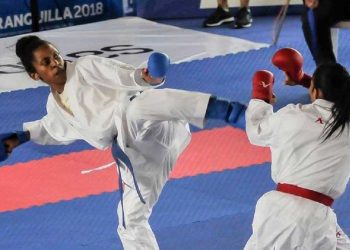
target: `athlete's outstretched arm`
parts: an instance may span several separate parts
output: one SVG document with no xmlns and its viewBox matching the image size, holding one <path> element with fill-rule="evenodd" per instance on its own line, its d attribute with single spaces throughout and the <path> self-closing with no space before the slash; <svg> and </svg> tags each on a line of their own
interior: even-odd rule
<svg viewBox="0 0 350 250">
<path fill-rule="evenodd" d="M 277 122 L 273 112 L 273 107 L 272 105 L 275 101 L 275 97 L 273 93 L 274 76 L 271 72 L 264 70 L 260 70 L 255 73 L 253 79 L 252 94 L 252 98 L 248 106 L 246 113 L 246 131 L 250 142 L 255 145 L 262 146 L 270 146 Z"/>
</svg>

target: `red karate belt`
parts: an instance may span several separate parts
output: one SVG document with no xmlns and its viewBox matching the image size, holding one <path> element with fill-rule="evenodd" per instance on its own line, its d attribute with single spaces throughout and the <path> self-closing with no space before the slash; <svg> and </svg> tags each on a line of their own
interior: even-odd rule
<svg viewBox="0 0 350 250">
<path fill-rule="evenodd" d="M 325 205 L 326 206 L 331 207 L 334 201 L 335 200 L 328 196 L 318 192 L 293 185 L 289 184 L 282 183 L 278 183 L 276 190 L 281 192 L 290 194 L 305 198 L 314 201 Z"/>
</svg>

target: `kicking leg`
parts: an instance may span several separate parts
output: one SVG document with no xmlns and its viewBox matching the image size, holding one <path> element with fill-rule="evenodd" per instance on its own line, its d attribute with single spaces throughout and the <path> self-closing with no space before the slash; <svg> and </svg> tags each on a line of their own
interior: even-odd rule
<svg viewBox="0 0 350 250">
<path fill-rule="evenodd" d="M 222 120 L 234 125 L 244 114 L 245 106 L 236 102 L 232 102 L 217 98 L 209 94 L 204 93 L 170 89 L 154 89 L 145 91 L 131 102 L 128 108 L 128 116 L 135 120 L 135 119 L 155 121 L 172 121 L 179 120 L 186 121 L 198 127 L 203 128 L 207 119 L 217 119 Z"/>
</svg>

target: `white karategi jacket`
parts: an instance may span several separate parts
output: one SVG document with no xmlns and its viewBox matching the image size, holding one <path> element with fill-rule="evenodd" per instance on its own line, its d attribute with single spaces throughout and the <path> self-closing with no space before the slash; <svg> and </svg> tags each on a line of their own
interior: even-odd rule
<svg viewBox="0 0 350 250">
<path fill-rule="evenodd" d="M 99 149 L 106 149 L 111 145 L 113 138 L 119 130 L 118 140 L 123 148 L 123 123 L 122 119 L 125 109 L 129 102 L 129 98 L 139 92 L 147 89 L 156 87 L 149 84 L 140 78 L 140 72 L 133 67 L 118 61 L 95 56 L 80 57 L 77 61 L 71 63 L 67 62 L 66 70 L 67 76 L 67 81 L 64 88 L 65 94 L 68 96 L 71 110 L 74 114 L 70 114 L 60 103 L 56 93 L 50 93 L 47 103 L 47 115 L 41 119 L 36 121 L 24 123 L 24 130 L 29 130 L 31 135 L 31 140 L 39 144 L 67 144 L 71 143 L 75 140 L 81 139 L 86 141 L 91 145 Z"/>
<path fill-rule="evenodd" d="M 333 136 L 324 142 L 322 135 L 328 120 L 330 120 L 332 103 L 322 99 L 318 99 L 309 105 L 291 104 L 274 113 L 271 105 L 261 100 L 253 99 L 249 104 L 246 114 L 246 128 L 248 137 L 251 143 L 255 145 L 270 147 L 272 156 L 271 171 L 272 178 L 275 183 L 283 183 L 295 185 L 322 193 L 336 199 L 343 193 L 349 180 L 350 172 L 350 136 L 347 130 L 337 137 Z M 271 191 L 260 198 L 257 204 L 253 224 L 253 234 L 247 244 L 245 249 L 309 249 L 350 249 L 350 244 L 347 237 L 337 225 L 336 217 L 332 209 L 322 204 L 300 197 L 275 191 Z"/>
<path fill-rule="evenodd" d="M 39 144 L 68 144 L 80 139 L 99 149 L 105 149 L 111 146 L 116 135 L 120 147 L 129 157 L 134 169 L 137 181 L 146 204 L 141 203 L 134 186 L 132 177 L 127 169 L 121 168 L 122 179 L 125 185 L 123 196 L 126 228 L 121 226 L 121 205 L 118 206 L 119 225 L 118 230 L 119 235 L 125 249 L 158 249 L 157 242 L 148 222 L 152 209 L 160 194 L 177 159 L 190 141 L 191 136 L 188 123 L 201 127 L 204 125 L 204 119 L 210 95 L 202 93 L 168 89 L 158 89 L 141 79 L 141 71 L 131 66 L 115 60 L 92 56 L 86 56 L 66 65 L 67 81 L 64 88 L 65 103 L 69 103 L 69 109 L 62 103 L 57 93 L 50 93 L 47 103 L 47 115 L 36 121 L 24 123 L 24 130 L 30 130 L 31 140 Z M 138 95 L 133 100 L 129 98 Z"/>
</svg>

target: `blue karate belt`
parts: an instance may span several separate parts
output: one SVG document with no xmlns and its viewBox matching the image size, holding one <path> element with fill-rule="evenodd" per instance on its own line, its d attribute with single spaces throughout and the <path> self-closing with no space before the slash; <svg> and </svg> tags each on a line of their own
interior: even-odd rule
<svg viewBox="0 0 350 250">
<path fill-rule="evenodd" d="M 133 168 L 131 162 L 129 158 L 123 151 L 118 144 L 117 139 L 118 138 L 115 138 L 112 145 L 112 154 L 117 164 L 119 177 L 119 187 L 121 199 L 122 215 L 123 222 L 122 223 L 124 228 L 126 228 L 124 211 L 123 196 L 124 191 L 120 168 L 121 164 L 125 165 L 132 175 L 134 183 L 135 188 L 139 197 L 141 202 L 145 204 L 145 201 L 142 196 L 136 180 Z"/>
</svg>

